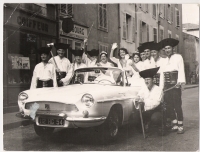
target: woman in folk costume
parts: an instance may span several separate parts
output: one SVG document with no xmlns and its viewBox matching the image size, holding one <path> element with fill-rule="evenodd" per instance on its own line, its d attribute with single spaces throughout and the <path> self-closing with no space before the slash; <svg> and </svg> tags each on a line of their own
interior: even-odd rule
<svg viewBox="0 0 200 152">
<path fill-rule="evenodd" d="M 54 60 L 53 57 L 48 61 L 53 64 L 55 66 L 56 70 L 58 86 L 60 87 L 61 86 L 67 85 L 69 82 L 70 76 L 68 72 L 69 72 L 71 64 L 69 60 L 65 57 L 65 54 L 66 50 L 69 46 L 68 44 L 60 43 L 55 43 L 54 46 L 56 48 L 58 55 L 54 57 Z M 54 61 L 55 59 L 55 63 Z"/>
<path fill-rule="evenodd" d="M 100 62 L 96 65 L 100 66 L 107 67 L 114 67 L 114 65 L 110 62 L 108 60 L 108 53 L 106 51 L 102 51 L 99 56 L 100 56 Z"/>
<path fill-rule="evenodd" d="M 172 126 L 173 125 L 171 129 L 173 131 L 177 131 L 178 134 L 180 134 L 184 133 L 183 122 L 182 100 L 181 98 L 182 92 L 182 85 L 186 84 L 185 83 L 185 77 L 184 64 L 182 56 L 179 54 L 175 54 L 173 53 L 174 47 L 178 45 L 179 41 L 175 39 L 171 38 L 168 38 L 161 41 L 162 44 L 165 48 L 165 52 L 167 56 L 167 64 L 163 70 L 165 78 L 164 77 L 165 82 L 164 86 L 165 90 L 170 88 L 173 87 L 175 88 L 165 92 L 164 99 L 164 100 L 167 104 L 167 116 L 171 118 L 172 122 Z"/>
<path fill-rule="evenodd" d="M 40 63 L 36 65 L 34 71 L 33 70 L 33 75 L 30 89 L 33 89 L 47 87 L 57 87 L 56 74 L 55 69 L 53 64 L 49 63 L 48 64 L 49 56 L 49 55 L 51 48 L 44 47 L 40 49 L 41 61 Z"/>
<path fill-rule="evenodd" d="M 139 53 L 133 53 L 132 58 L 131 58 L 133 63 L 132 66 L 132 67 L 135 71 L 133 75 L 129 80 L 129 83 L 131 83 L 131 86 L 140 86 L 144 85 L 144 79 L 141 78 L 139 74 L 139 72 L 143 70 L 143 64 L 141 60 L 140 55 Z"/>
<path fill-rule="evenodd" d="M 119 59 L 113 56 L 114 51 L 117 47 L 117 43 L 114 43 L 112 46 L 110 54 L 110 60 L 117 64 L 118 68 L 124 70 L 128 71 L 127 72 L 127 77 L 129 77 L 129 78 L 134 74 L 135 70 L 131 67 L 132 63 L 132 61 L 133 60 L 129 59 L 129 55 L 127 49 L 123 48 L 120 48 L 118 51 L 118 53 Z"/>
<path fill-rule="evenodd" d="M 75 70 L 80 68 L 84 68 L 87 67 L 86 64 L 82 63 L 82 60 L 83 50 L 71 50 L 71 52 L 74 56 L 74 63 L 71 64 L 71 68 L 70 70 L 71 76 L 72 76 Z M 84 81 L 85 75 L 84 73 L 80 73 L 76 75 L 75 83 L 76 82 L 80 82 L 78 83 L 82 82 L 82 83 L 86 81 L 85 79 Z"/>
</svg>

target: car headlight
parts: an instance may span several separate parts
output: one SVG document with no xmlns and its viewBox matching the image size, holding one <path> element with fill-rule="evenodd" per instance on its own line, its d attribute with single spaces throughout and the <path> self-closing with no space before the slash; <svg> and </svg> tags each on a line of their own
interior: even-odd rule
<svg viewBox="0 0 200 152">
<path fill-rule="evenodd" d="M 92 95 L 88 94 L 84 94 L 82 97 L 81 102 L 85 104 L 85 106 L 89 108 L 90 107 L 94 104 L 94 97 L 93 99 Z"/>
<path fill-rule="evenodd" d="M 28 99 L 28 95 L 25 93 L 23 92 L 19 94 L 18 99 L 19 101 L 23 101 L 27 99 Z"/>
</svg>

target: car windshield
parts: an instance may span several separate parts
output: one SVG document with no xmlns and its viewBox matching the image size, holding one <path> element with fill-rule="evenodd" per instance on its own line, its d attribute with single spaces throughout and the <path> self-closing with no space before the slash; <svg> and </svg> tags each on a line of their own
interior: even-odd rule
<svg viewBox="0 0 200 152">
<path fill-rule="evenodd" d="M 89 68 L 81 68 L 77 70 L 76 69 L 70 84 L 89 84 L 87 83 L 94 84 L 99 84 L 116 85 L 123 85 L 123 72 L 119 69 L 115 68 L 97 67 L 93 67 Z"/>
</svg>

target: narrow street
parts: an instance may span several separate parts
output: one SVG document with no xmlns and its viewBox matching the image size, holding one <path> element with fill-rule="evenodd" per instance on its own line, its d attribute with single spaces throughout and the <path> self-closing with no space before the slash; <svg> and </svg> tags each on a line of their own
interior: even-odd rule
<svg viewBox="0 0 200 152">
<path fill-rule="evenodd" d="M 118 139 L 116 141 L 104 144 L 100 143 L 96 135 L 94 130 L 90 129 L 69 130 L 63 129 L 58 129 L 54 132 L 53 136 L 48 139 L 42 139 L 34 133 L 33 124 L 25 127 L 21 127 L 10 130 L 4 132 L 3 142 L 4 146 L 4 150 L 14 151 L 12 150 L 21 151 L 27 150 L 34 151 L 49 151 L 80 151 L 119 151 L 195 151 L 199 149 L 199 93 L 198 88 L 192 88 L 183 91 L 182 100 L 183 98 L 183 107 L 184 119 L 185 133 L 179 135 L 175 133 L 170 133 L 165 136 L 159 136 L 154 132 L 151 133 L 147 139 L 143 139 L 142 134 L 136 131 L 133 126 L 126 126 L 121 129 Z"/>
</svg>

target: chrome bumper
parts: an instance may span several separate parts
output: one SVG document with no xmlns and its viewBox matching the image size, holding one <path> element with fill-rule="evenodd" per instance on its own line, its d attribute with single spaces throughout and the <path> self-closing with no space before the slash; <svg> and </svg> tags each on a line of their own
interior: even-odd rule
<svg viewBox="0 0 200 152">
<path fill-rule="evenodd" d="M 76 122 L 97 122 L 106 120 L 106 117 L 102 116 L 103 117 L 96 118 L 92 117 L 88 118 L 79 117 L 77 118 L 75 117 L 76 118 L 71 117 L 67 117 L 66 119 L 67 121 Z"/>
</svg>

